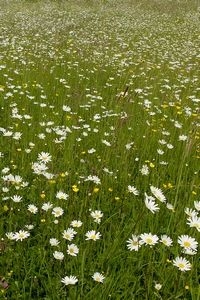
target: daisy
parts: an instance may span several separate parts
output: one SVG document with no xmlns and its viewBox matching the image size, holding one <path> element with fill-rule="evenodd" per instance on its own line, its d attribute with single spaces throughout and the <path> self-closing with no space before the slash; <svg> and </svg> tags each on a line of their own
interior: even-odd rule
<svg viewBox="0 0 200 300">
<path fill-rule="evenodd" d="M 98 282 L 103 283 L 103 282 L 105 278 L 101 273 L 97 272 L 95 272 L 92 277 L 94 281 Z"/>
<path fill-rule="evenodd" d="M 183 247 L 186 250 L 192 250 L 196 251 L 198 246 L 198 242 L 193 238 L 187 235 L 182 235 L 178 238 L 178 242 L 182 248 Z"/>
<path fill-rule="evenodd" d="M 54 258 L 58 260 L 63 260 L 64 259 L 64 255 L 63 252 L 55 251 L 53 254 Z"/>
<path fill-rule="evenodd" d="M 73 285 L 77 283 L 78 281 L 77 277 L 75 276 L 69 275 L 71 276 L 66 276 L 63 278 L 62 278 L 61 282 L 65 284 L 66 286 L 69 285 Z"/>
<path fill-rule="evenodd" d="M 69 228 L 66 230 L 64 230 L 63 235 L 62 233 L 63 238 L 69 241 L 71 241 L 77 233 L 73 228 Z"/>
<path fill-rule="evenodd" d="M 89 231 L 84 235 L 86 236 L 86 240 L 92 240 L 96 241 L 96 240 L 100 239 L 101 235 L 98 231 L 97 234 L 95 230 L 91 230 L 93 231 Z"/>
<path fill-rule="evenodd" d="M 140 170 L 141 174 L 147 176 L 149 173 L 149 169 L 147 165 L 145 163 L 145 166 L 144 164 Z"/>
<path fill-rule="evenodd" d="M 99 223 L 101 222 L 101 218 L 103 217 L 103 213 L 99 210 L 94 210 L 96 211 L 93 211 L 89 214 L 94 218 L 94 222 Z"/>
<path fill-rule="evenodd" d="M 18 203 L 22 201 L 22 197 L 18 195 L 14 195 L 14 196 L 10 198 L 14 201 L 12 202 Z"/>
<path fill-rule="evenodd" d="M 68 245 L 67 255 L 68 254 L 72 256 L 77 256 L 78 252 L 79 252 L 79 248 L 74 244 L 70 244 L 72 245 Z"/>
<path fill-rule="evenodd" d="M 157 235 L 153 235 L 150 233 L 145 233 L 140 235 L 141 240 L 141 244 L 149 245 L 152 246 L 156 244 L 157 242 L 158 244 L 159 239 Z"/>
<path fill-rule="evenodd" d="M 70 225 L 73 227 L 77 227 L 77 228 L 82 226 L 83 223 L 79 220 L 73 220 Z"/>
<path fill-rule="evenodd" d="M 180 257 L 176 257 L 173 261 L 173 265 L 177 267 L 178 267 L 179 270 L 184 272 L 185 271 L 189 271 L 191 269 L 191 265 L 190 262 L 185 259 L 186 258 Z"/>
<path fill-rule="evenodd" d="M 133 186 L 128 185 L 128 191 L 131 193 L 135 195 L 139 195 L 139 191 Z"/>
<path fill-rule="evenodd" d="M 68 200 L 66 199 L 70 196 L 69 195 L 61 191 L 58 191 L 56 195 L 56 198 L 62 200 Z"/>
<path fill-rule="evenodd" d="M 28 211 L 29 211 L 34 214 L 36 214 L 38 211 L 38 209 L 35 205 L 31 204 L 29 205 L 28 206 Z"/>
<path fill-rule="evenodd" d="M 60 242 L 55 238 L 51 238 L 49 241 L 51 246 L 58 246 Z"/>
<path fill-rule="evenodd" d="M 53 204 L 49 203 L 51 202 L 47 202 L 42 205 L 42 210 L 47 211 L 53 207 Z"/>
<path fill-rule="evenodd" d="M 6 237 L 10 240 L 15 240 L 15 233 L 11 232 L 7 232 L 6 235 Z"/>
<path fill-rule="evenodd" d="M 128 239 L 127 244 L 127 248 L 131 251 L 138 251 L 141 246 L 139 239 L 139 236 L 134 235 L 133 234 L 131 239 Z"/>
<path fill-rule="evenodd" d="M 166 246 L 168 247 L 172 246 L 173 241 L 172 240 L 169 236 L 165 235 L 162 235 L 160 241 L 162 243 Z"/>
<path fill-rule="evenodd" d="M 196 216 L 194 217 L 198 216 L 197 212 L 194 210 L 187 207 L 186 207 L 184 211 L 185 211 L 186 214 L 190 217 Z"/>
<path fill-rule="evenodd" d="M 162 287 L 163 286 L 159 283 L 155 283 L 155 286 L 154 286 L 156 290 L 158 290 L 159 291 Z"/>
<path fill-rule="evenodd" d="M 187 219 L 188 220 L 187 224 L 191 227 L 195 227 L 200 233 L 200 217 L 196 216 L 193 216 Z"/>
<path fill-rule="evenodd" d="M 194 201 L 194 205 L 196 210 L 199 211 L 200 211 L 200 201 Z"/>
<path fill-rule="evenodd" d="M 52 159 L 52 157 L 49 153 L 45 152 L 40 152 L 42 153 L 38 154 L 38 160 L 44 163 L 47 163 L 51 161 Z"/>
<path fill-rule="evenodd" d="M 146 207 L 154 214 L 155 212 L 159 211 L 160 207 L 159 209 L 158 204 L 156 204 L 154 200 L 155 200 L 155 198 L 151 196 L 148 196 L 145 192 L 145 201 L 144 199 Z"/>
<path fill-rule="evenodd" d="M 21 230 L 18 231 L 20 232 L 15 232 L 14 237 L 14 238 L 16 241 L 20 240 L 21 241 L 29 237 L 30 235 L 31 234 L 27 231 Z"/>
<path fill-rule="evenodd" d="M 64 210 L 60 207 L 56 207 L 54 208 L 53 209 L 52 213 L 56 218 L 62 216 L 64 212 Z"/>
<path fill-rule="evenodd" d="M 157 199 L 161 202 L 166 202 L 166 198 L 163 193 L 162 190 L 157 188 L 153 186 L 150 186 L 151 191 L 152 193 L 156 198 Z"/>
</svg>

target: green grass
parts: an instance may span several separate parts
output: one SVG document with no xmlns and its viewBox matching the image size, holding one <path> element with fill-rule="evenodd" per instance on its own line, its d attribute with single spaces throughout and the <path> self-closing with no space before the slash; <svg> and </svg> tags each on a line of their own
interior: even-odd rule
<svg viewBox="0 0 200 300">
<path fill-rule="evenodd" d="M 186 208 L 191 208 L 199 219 L 199 150 L 199 105 L 200 99 L 199 76 L 199 30 L 200 14 L 198 1 L 153 1 L 139 0 L 127 1 L 28 1 L 0 0 L 0 138 L 1 197 L 0 202 L 0 299 L 18 300 L 39 299 L 47 300 L 110 299 L 143 300 L 165 299 L 200 300 L 199 275 L 199 251 L 196 247 L 193 255 L 185 254 L 178 241 L 185 234 L 199 242 L 200 220 L 194 228 L 188 224 L 190 218 L 185 212 Z M 142 244 L 138 251 L 130 251 L 127 247 L 127 241 L 136 234 L 141 242 L 143 233 L 152 233 L 160 240 L 153 246 Z M 150 186 L 158 188 L 166 198 L 166 202 L 155 201 L 160 210 L 153 214 L 145 205 L 145 194 L 153 196 Z M 43 152 L 50 153 L 51 159 L 45 165 L 47 170 L 37 174 L 33 170 L 34 163 L 39 163 L 38 155 Z M 62 236 L 73 220 L 82 220 L 82 226 L 74 229 L 78 232 L 72 241 L 65 240 Z M 176 257 L 183 257 L 192 265 L 190 270 L 182 272 L 173 264 Z M 79 281 L 74 285 L 64 286 L 60 279 L 71 275 L 76 276 Z M 85 233 L 92 230 L 102 233 L 98 241 L 86 240 Z M 74 243 L 80 250 L 76 257 L 67 254 L 67 246 Z M 169 248 L 160 242 L 161 236 L 167 234 L 174 242 Z M 31 235 L 21 241 L 15 239 L 19 230 L 26 230 Z M 104 214 L 97 224 L 90 213 L 98 209 Z M 64 214 L 56 219 L 52 213 L 55 206 L 64 209 Z M 92 277 L 95 272 L 100 272 L 105 278 L 102 283 L 95 282 Z M 55 259 L 53 254 L 56 250 L 65 254 L 62 261 Z M 60 190 L 68 195 L 67 201 L 56 197 Z M 54 237 L 60 242 L 58 246 L 51 246 L 49 240 Z M 52 206 L 47 212 L 41 207 L 49 201 Z M 128 186 L 134 186 L 139 194 L 135 195 L 129 191 Z M 35 214 L 27 210 L 30 204 L 35 205 Z M 13 195 L 22 197 L 20 202 L 13 201 Z M 90 176 L 96 176 L 100 183 L 90 180 Z M 16 174 L 22 178 L 18 184 L 15 180 Z M 70 107 L 69 111 L 63 110 L 63 105 Z M 16 132 L 21 132 L 21 138 L 16 137 Z M 161 289 L 155 289 L 159 282 Z M 13 233 L 14 239 L 8 234 Z"/>
</svg>

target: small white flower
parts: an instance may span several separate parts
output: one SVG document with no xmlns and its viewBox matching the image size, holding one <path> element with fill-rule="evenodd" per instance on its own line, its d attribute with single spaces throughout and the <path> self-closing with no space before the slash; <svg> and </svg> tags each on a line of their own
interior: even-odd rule
<svg viewBox="0 0 200 300">
<path fill-rule="evenodd" d="M 64 255 L 63 252 L 55 251 L 53 254 L 54 258 L 58 260 L 63 260 L 64 259 Z"/>
<path fill-rule="evenodd" d="M 22 201 L 22 197 L 18 195 L 14 195 L 14 196 L 10 198 L 14 201 L 12 202 L 18 203 Z"/>
<path fill-rule="evenodd" d="M 99 272 L 95 272 L 92 277 L 94 281 L 101 283 L 103 283 L 103 282 L 105 278 L 105 276 L 104 276 L 100 273 Z"/>
<path fill-rule="evenodd" d="M 85 234 L 86 236 L 86 240 L 92 240 L 96 241 L 96 240 L 100 239 L 101 235 L 98 231 L 97 234 L 95 230 L 91 230 L 93 231 L 89 231 Z"/>
<path fill-rule="evenodd" d="M 55 238 L 51 238 L 49 241 L 51 246 L 58 246 L 60 242 Z"/>
<path fill-rule="evenodd" d="M 133 235 L 132 235 L 131 239 L 128 239 L 127 244 L 127 248 L 131 251 L 138 251 L 141 246 L 140 239 L 139 241 L 139 236 Z"/>
<path fill-rule="evenodd" d="M 103 213 L 99 210 L 94 210 L 96 211 L 93 211 L 89 214 L 94 218 L 94 222 L 99 223 L 101 222 L 101 218 L 103 217 Z"/>
<path fill-rule="evenodd" d="M 157 235 L 153 235 L 150 233 L 145 233 L 140 235 L 141 240 L 141 244 L 143 244 L 151 246 L 156 245 L 154 244 L 158 243 L 159 239 Z"/>
<path fill-rule="evenodd" d="M 162 235 L 160 241 L 162 243 L 166 246 L 168 247 L 172 246 L 173 241 L 172 240 L 169 236 L 165 235 Z"/>
<path fill-rule="evenodd" d="M 179 135 L 179 141 L 186 141 L 188 137 L 185 135 Z"/>
<path fill-rule="evenodd" d="M 29 237 L 30 235 L 31 234 L 27 231 L 21 230 L 18 231 L 20 232 L 15 232 L 14 237 L 14 238 L 16 241 L 20 240 L 21 241 Z"/>
<path fill-rule="evenodd" d="M 184 272 L 185 271 L 189 271 L 191 269 L 191 265 L 190 262 L 185 259 L 186 258 L 180 257 L 176 257 L 173 261 L 173 265 L 177 267 L 178 267 L 179 270 Z"/>
<path fill-rule="evenodd" d="M 69 285 L 73 285 L 77 283 L 78 281 L 77 277 L 75 276 L 69 275 L 71 276 L 66 276 L 63 278 L 62 278 L 61 282 L 65 284 L 66 286 Z"/>
<path fill-rule="evenodd" d="M 155 288 L 158 292 L 162 287 L 163 286 L 159 283 L 155 283 Z"/>
<path fill-rule="evenodd" d="M 56 207 L 54 208 L 53 209 L 52 213 L 56 218 L 62 216 L 64 212 L 64 210 L 60 207 Z"/>
<path fill-rule="evenodd" d="M 62 233 L 63 238 L 69 241 L 71 241 L 77 233 L 73 228 L 69 228 L 66 230 L 64 230 L 63 235 Z"/>
<path fill-rule="evenodd" d="M 74 244 L 70 244 L 72 245 L 68 245 L 67 255 L 68 254 L 72 256 L 77 256 L 78 252 L 79 254 L 79 248 Z"/>
<path fill-rule="evenodd" d="M 156 198 L 157 199 L 161 202 L 166 202 L 166 198 L 163 193 L 162 190 L 153 186 L 150 186 L 150 189 L 152 193 Z"/>
<path fill-rule="evenodd" d="M 52 157 L 49 153 L 45 152 L 40 152 L 42 153 L 38 154 L 38 160 L 44 163 L 47 163 L 51 161 L 52 159 Z"/>
<path fill-rule="evenodd" d="M 69 196 L 69 195 L 65 193 L 62 191 L 58 191 L 56 195 L 56 198 L 62 200 L 67 200 Z"/>
<path fill-rule="evenodd" d="M 199 211 L 200 211 L 200 201 L 194 201 L 194 205 L 196 210 Z"/>
<path fill-rule="evenodd" d="M 145 166 L 144 164 L 140 170 L 141 174 L 146 176 L 149 175 L 149 169 L 147 165 L 145 163 Z"/>
<path fill-rule="evenodd" d="M 155 198 L 151 196 L 148 196 L 145 192 L 145 201 L 144 199 L 146 207 L 154 214 L 155 212 L 159 211 L 160 207 L 159 209 L 158 204 L 156 204 L 154 200 L 155 200 Z"/>
<path fill-rule="evenodd" d="M 193 238 L 187 235 L 182 235 L 178 237 L 178 244 L 186 250 L 192 250 L 196 251 L 198 246 L 198 242 Z"/>
<path fill-rule="evenodd" d="M 29 211 L 34 214 L 36 214 L 38 211 L 38 209 L 35 205 L 31 204 L 29 205 L 28 206 L 28 211 Z"/>
<path fill-rule="evenodd" d="M 53 207 L 53 204 L 49 203 L 51 202 L 47 202 L 42 205 L 42 210 L 47 211 Z"/>
<path fill-rule="evenodd" d="M 139 192 L 134 186 L 128 185 L 128 191 L 133 194 L 137 196 L 138 194 L 139 196 Z"/>
<path fill-rule="evenodd" d="M 82 226 L 83 223 L 79 220 L 73 220 L 70 225 L 75 228 L 77 227 L 77 228 Z"/>
</svg>

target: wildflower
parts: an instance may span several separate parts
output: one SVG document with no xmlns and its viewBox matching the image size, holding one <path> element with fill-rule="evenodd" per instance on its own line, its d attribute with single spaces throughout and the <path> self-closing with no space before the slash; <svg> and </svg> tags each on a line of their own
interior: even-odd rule
<svg viewBox="0 0 200 300">
<path fill-rule="evenodd" d="M 78 185 L 73 185 L 72 188 L 73 192 L 77 193 L 79 190 L 80 189 L 76 186 Z"/>
<path fill-rule="evenodd" d="M 139 195 L 139 191 L 133 186 L 128 185 L 128 191 L 131 193 L 135 195 Z"/>
<path fill-rule="evenodd" d="M 188 248 L 188 249 L 185 248 L 181 251 L 185 254 L 190 255 L 196 255 L 197 254 L 197 250 L 193 250 Z"/>
<path fill-rule="evenodd" d="M 158 292 L 162 287 L 163 286 L 159 283 L 155 283 L 155 288 Z"/>
<path fill-rule="evenodd" d="M 98 231 L 97 234 L 95 230 L 91 230 L 93 231 L 89 231 L 85 234 L 86 236 L 86 240 L 92 240 L 96 241 L 96 240 L 100 239 L 101 235 Z"/>
<path fill-rule="evenodd" d="M 15 240 L 15 234 L 12 232 L 8 232 L 7 231 L 6 236 L 9 240 Z"/>
<path fill-rule="evenodd" d="M 127 144 L 126 143 L 125 147 L 128 151 L 129 150 L 131 149 L 133 144 L 135 143 L 133 142 L 131 142 Z"/>
<path fill-rule="evenodd" d="M 64 230 L 63 235 L 62 233 L 63 238 L 69 241 L 71 241 L 77 233 L 73 228 L 69 228 L 66 230 Z"/>
<path fill-rule="evenodd" d="M 94 281 L 101 283 L 103 283 L 103 282 L 105 278 L 101 273 L 97 272 L 95 272 L 92 277 Z"/>
<path fill-rule="evenodd" d="M 77 277 L 75 276 L 69 275 L 71 276 L 66 276 L 63 278 L 62 278 L 61 282 L 65 284 L 66 286 L 69 285 L 73 285 L 77 283 L 78 281 Z"/>
<path fill-rule="evenodd" d="M 16 241 L 20 240 L 21 241 L 29 237 L 30 235 L 31 234 L 27 231 L 21 230 L 18 231 L 20 232 L 15 232 L 14 237 L 14 238 Z"/>
<path fill-rule="evenodd" d="M 166 246 L 168 247 L 172 246 L 173 241 L 172 240 L 169 236 L 165 235 L 162 235 L 160 241 L 162 243 Z"/>
<path fill-rule="evenodd" d="M 63 105 L 62 107 L 63 111 L 67 112 L 71 112 L 71 108 L 68 106 L 67 105 Z"/>
<path fill-rule="evenodd" d="M 22 197 L 18 195 L 14 195 L 14 196 L 10 198 L 14 201 L 12 202 L 18 203 L 22 201 Z"/>
<path fill-rule="evenodd" d="M 55 238 L 51 238 L 49 241 L 51 246 L 58 246 L 60 242 Z"/>
<path fill-rule="evenodd" d="M 200 201 L 194 201 L 194 205 L 196 210 L 199 211 L 200 211 Z"/>
<path fill-rule="evenodd" d="M 145 201 L 144 199 L 146 207 L 154 214 L 157 210 L 158 212 L 160 208 L 159 209 L 158 204 L 156 204 L 154 200 L 155 198 L 151 196 L 148 196 L 145 192 Z"/>
<path fill-rule="evenodd" d="M 29 211 L 34 214 L 36 214 L 38 211 L 38 209 L 35 205 L 31 204 L 29 205 L 28 206 L 28 211 Z"/>
<path fill-rule="evenodd" d="M 60 207 L 56 207 L 54 208 L 53 209 L 52 213 L 56 218 L 62 216 L 64 212 L 64 210 Z"/>
<path fill-rule="evenodd" d="M 198 246 L 198 242 L 193 238 L 187 235 L 181 235 L 178 239 L 178 244 L 179 242 L 180 246 L 187 250 L 192 250 L 196 251 Z"/>
<path fill-rule="evenodd" d="M 92 211 L 90 215 L 94 218 L 94 222 L 99 223 L 101 222 L 101 218 L 103 217 L 103 213 L 99 210 L 94 210 L 96 211 Z"/>
<path fill-rule="evenodd" d="M 83 223 L 79 220 L 73 220 L 70 225 L 73 227 L 77 227 L 77 228 L 82 226 Z"/>
<path fill-rule="evenodd" d="M 185 259 L 186 258 L 180 257 L 176 257 L 173 261 L 173 265 L 177 267 L 178 267 L 179 270 L 184 272 L 185 271 L 189 271 L 191 269 L 191 265 L 190 262 Z"/>
<path fill-rule="evenodd" d="M 64 259 L 64 255 L 63 252 L 55 251 L 53 254 L 54 258 L 58 260 L 63 260 Z"/>
<path fill-rule="evenodd" d="M 196 216 L 190 216 L 192 217 L 188 218 L 188 222 L 186 223 L 191 227 L 195 227 L 200 233 L 200 217 Z"/>
<path fill-rule="evenodd" d="M 56 195 L 56 198 L 62 200 L 68 200 L 66 199 L 70 196 L 62 191 L 58 191 Z"/>
<path fill-rule="evenodd" d="M 53 205 L 49 202 L 47 202 L 42 205 L 42 210 L 47 211 L 53 207 Z"/>
<path fill-rule="evenodd" d="M 141 240 L 141 244 L 144 244 L 152 246 L 156 244 L 156 242 L 157 244 L 159 239 L 157 235 L 153 235 L 150 233 L 145 233 L 140 235 Z"/>
<path fill-rule="evenodd" d="M 46 164 L 46 163 L 50 162 L 52 157 L 49 153 L 45 152 L 40 152 L 42 153 L 38 154 L 38 160 L 39 160 Z"/>
<path fill-rule="evenodd" d="M 141 244 L 139 240 L 139 236 L 133 235 L 132 235 L 131 239 L 128 239 L 127 244 L 127 248 L 131 251 L 138 251 L 141 246 Z"/>
<path fill-rule="evenodd" d="M 185 135 L 179 135 L 179 139 L 178 137 L 179 141 L 186 141 L 188 137 Z"/>
<path fill-rule="evenodd" d="M 68 254 L 72 256 L 77 256 L 78 252 L 79 252 L 79 248 L 74 244 L 70 244 L 72 245 L 68 245 L 67 255 Z"/>
<path fill-rule="evenodd" d="M 174 206 L 171 204 L 170 203 L 166 203 L 167 210 L 168 209 L 172 211 L 175 212 Z"/>
<path fill-rule="evenodd" d="M 93 148 L 89 149 L 88 148 L 88 153 L 91 154 L 97 151 Z"/>
<path fill-rule="evenodd" d="M 140 170 L 141 174 L 146 176 L 149 175 L 149 169 L 147 165 L 145 163 L 145 166 L 144 164 Z"/>
<path fill-rule="evenodd" d="M 150 186 L 151 191 L 154 196 L 161 202 L 166 202 L 166 198 L 163 193 L 162 190 L 153 186 Z"/>
<path fill-rule="evenodd" d="M 90 175 L 84 180 L 87 181 L 91 181 L 98 185 L 99 184 L 101 184 L 101 182 L 98 176 L 92 175 L 94 176 Z"/>
</svg>

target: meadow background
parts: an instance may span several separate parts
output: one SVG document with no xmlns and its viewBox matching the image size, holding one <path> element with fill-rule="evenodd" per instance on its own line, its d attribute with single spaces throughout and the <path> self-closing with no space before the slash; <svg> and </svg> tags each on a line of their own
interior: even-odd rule
<svg viewBox="0 0 200 300">
<path fill-rule="evenodd" d="M 199 163 L 200 153 L 199 143 L 200 69 L 200 1 L 173 0 L 78 1 L 28 1 L 0 0 L 0 170 L 1 174 L 0 227 L 0 299 L 18 300 L 39 299 L 49 300 L 108 299 L 148 299 L 187 299 L 200 300 L 200 270 L 198 246 L 200 233 Z"/>
</svg>

